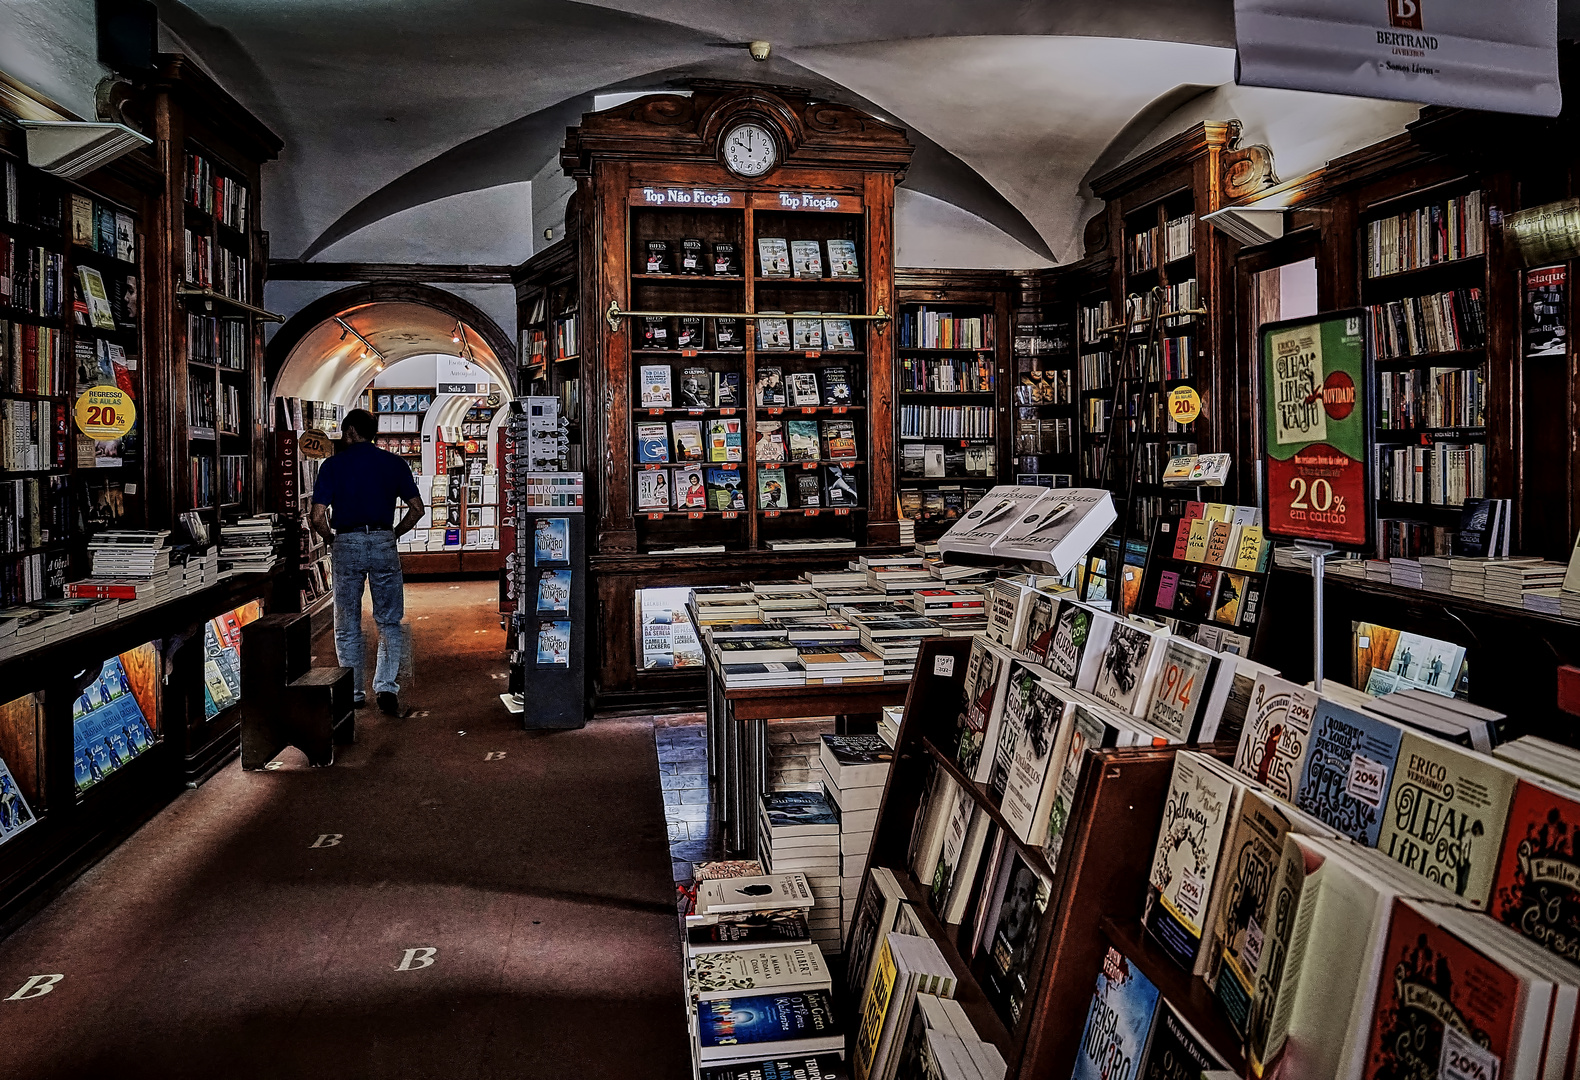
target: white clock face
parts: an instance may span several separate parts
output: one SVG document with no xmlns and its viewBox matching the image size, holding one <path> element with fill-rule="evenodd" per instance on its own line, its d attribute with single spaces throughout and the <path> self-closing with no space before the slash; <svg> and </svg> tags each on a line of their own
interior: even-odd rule
<svg viewBox="0 0 1580 1080">
<path fill-rule="evenodd" d="M 743 123 L 730 131 L 724 138 L 724 159 L 727 166 L 740 176 L 753 177 L 764 175 L 776 164 L 778 150 L 774 139 L 763 126 L 753 123 Z"/>
</svg>

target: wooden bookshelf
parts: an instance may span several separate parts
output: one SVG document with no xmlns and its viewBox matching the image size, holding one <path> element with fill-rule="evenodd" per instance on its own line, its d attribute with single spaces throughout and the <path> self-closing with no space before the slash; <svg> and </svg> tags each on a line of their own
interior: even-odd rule
<svg viewBox="0 0 1580 1080">
<path fill-rule="evenodd" d="M 896 329 L 894 470 L 900 517 L 915 520 L 918 540 L 935 539 L 973 503 L 1008 474 L 1013 433 L 1008 408 L 1012 392 L 1010 369 L 1009 275 L 984 271 L 900 269 L 896 271 L 897 324 Z M 936 423 L 974 408 L 978 421 L 976 437 L 940 435 Z M 941 475 L 926 476 L 926 453 L 941 457 Z M 971 341 L 957 341 L 950 331 L 974 335 Z M 913 415 L 929 408 L 938 410 L 931 426 L 927 414 Z M 932 336 L 923 336 L 930 315 L 935 322 Z M 948 328 L 936 324 L 937 320 L 960 320 Z"/>
<path fill-rule="evenodd" d="M 1173 766 L 1174 748 L 1087 750 L 1057 866 L 1050 866 L 1040 849 L 1029 849 L 1008 830 L 992 789 L 965 778 L 945 749 L 960 714 L 969 639 L 928 639 L 921 648 L 877 822 L 865 889 L 872 865 L 889 868 L 901 884 L 923 928 L 941 950 L 959 980 L 956 993 L 980 1037 L 993 1043 L 1008 1062 L 1010 1077 L 1065 1076 L 1072 1070 L 1100 964 L 1110 943 L 1120 948 L 1162 989 L 1166 998 L 1230 1062 L 1239 1065 L 1238 1043 L 1205 986 L 1174 965 L 1146 940 L 1140 925 L 1148 873 Z M 928 887 L 917 881 L 908 864 L 908 848 L 929 776 L 934 768 L 946 772 L 965 789 L 1033 869 L 1050 883 L 1048 904 L 1038 927 L 1026 996 L 1017 1022 L 1010 1024 L 991 997 L 986 953 L 972 954 L 975 898 L 960 925 L 942 924 L 928 906 Z M 1210 748 L 1222 756 L 1232 755 L 1232 747 Z"/>
<path fill-rule="evenodd" d="M 814 100 L 801 91 L 698 80 L 689 97 L 654 94 L 585 117 L 569 134 L 560 161 L 578 185 L 566 220 L 579 297 L 581 398 L 599 403 L 583 415 L 579 441 L 590 449 L 587 500 L 592 549 L 589 559 L 606 648 L 594 676 L 596 702 L 698 695 L 703 681 L 696 671 L 641 672 L 633 623 L 636 589 L 663 584 L 792 576 L 809 567 L 844 562 L 861 550 L 896 543 L 894 353 L 893 190 L 913 151 L 901 130 L 843 106 Z M 650 415 L 641 401 L 640 368 L 670 366 L 672 394 L 678 394 L 686 366 L 739 376 L 741 460 L 735 462 L 745 503 L 737 517 L 639 506 L 638 423 L 674 424 L 675 414 Z M 857 449 L 846 480 L 856 497 L 829 506 L 827 467 L 820 467 L 822 505 L 758 506 L 757 425 L 802 419 L 849 423 Z M 756 331 L 760 317 L 778 312 L 785 318 L 849 319 L 853 347 L 763 348 Z M 760 176 L 739 176 L 724 164 L 724 135 L 747 120 L 764 126 L 774 141 L 780 163 Z M 803 414 L 787 399 L 778 415 L 756 404 L 758 372 L 768 368 L 819 379 L 819 411 Z M 823 266 L 814 278 L 764 273 L 757 241 L 817 241 Z M 663 321 L 667 346 L 684 327 L 702 330 L 694 350 L 651 352 L 645 312 Z M 856 543 L 856 551 L 778 553 L 770 541 L 839 536 Z M 844 367 L 851 401 L 824 405 L 825 368 Z M 845 240 L 855 248 L 855 275 L 836 277 L 828 242 Z M 702 241 L 703 274 L 682 273 L 686 239 Z M 739 348 L 717 348 L 720 319 L 739 319 Z M 647 266 L 648 243 L 668 242 L 669 265 Z M 699 543 L 723 543 L 725 553 L 700 556 L 672 550 Z M 719 243 L 735 244 L 732 264 L 713 274 Z M 517 292 L 524 302 L 547 282 L 523 281 Z"/>
</svg>

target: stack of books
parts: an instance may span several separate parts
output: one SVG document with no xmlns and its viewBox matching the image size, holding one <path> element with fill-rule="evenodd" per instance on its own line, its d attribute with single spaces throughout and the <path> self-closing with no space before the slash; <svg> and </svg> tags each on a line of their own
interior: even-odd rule
<svg viewBox="0 0 1580 1080">
<path fill-rule="evenodd" d="M 96 578 L 149 578 L 169 568 L 171 553 L 167 545 L 169 530 L 104 530 L 91 537 L 88 547 L 91 561 L 91 575 Z"/>
<path fill-rule="evenodd" d="M 823 735 L 815 774 L 839 812 L 841 918 L 842 935 L 848 932 L 853 919 L 885 785 L 893 760 L 892 745 L 878 735 Z"/>
<path fill-rule="evenodd" d="M 1391 584 L 1418 590 L 1424 588 L 1424 568 L 1420 560 L 1400 557 L 1394 557 L 1388 561 Z"/>
<path fill-rule="evenodd" d="M 870 1078 L 892 1077 L 896 1074 L 910 1033 L 919 994 L 952 999 L 956 984 L 954 973 L 938 947 L 930 938 L 890 931 L 878 945 L 874 965 L 875 976 L 869 980 L 860 1007 L 861 1020 L 854 1046 L 854 1076 Z"/>
<path fill-rule="evenodd" d="M 824 791 L 790 790 L 767 793 L 762 796 L 759 821 L 759 847 L 765 867 L 774 874 L 799 873 L 805 875 L 815 898 L 808 922 L 811 939 L 829 952 L 840 951 L 840 869 L 839 816 Z"/>
<path fill-rule="evenodd" d="M 1483 597 L 1489 602 L 1518 607 L 1523 607 L 1526 594 L 1534 590 L 1561 588 L 1567 568 L 1566 564 L 1541 560 L 1510 560 L 1487 560 L 1483 582 Z"/>
<path fill-rule="evenodd" d="M 242 519 L 222 526 L 219 545 L 220 570 L 235 573 L 265 573 L 271 570 L 279 560 L 283 529 L 277 525 L 276 515 L 267 514 Z"/>
<path fill-rule="evenodd" d="M 802 645 L 799 657 L 806 673 L 805 684 L 809 686 L 854 683 L 881 682 L 884 678 L 884 660 L 875 654 L 858 650 L 842 645 L 814 646 Z"/>
</svg>

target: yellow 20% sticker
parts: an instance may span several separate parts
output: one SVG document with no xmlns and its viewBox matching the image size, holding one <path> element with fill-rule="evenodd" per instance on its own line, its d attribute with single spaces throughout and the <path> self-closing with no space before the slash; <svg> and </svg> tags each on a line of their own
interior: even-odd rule
<svg viewBox="0 0 1580 1080">
<path fill-rule="evenodd" d="M 1192 422 L 1200 416 L 1202 409 L 1201 399 L 1197 391 L 1189 386 L 1179 386 L 1169 393 L 1169 412 L 1173 421 L 1183 424 Z"/>
<path fill-rule="evenodd" d="M 118 438 L 130 432 L 136 420 L 136 405 L 131 396 L 117 387 L 103 385 L 90 388 L 79 396 L 75 408 L 75 421 L 80 433 L 96 440 Z"/>
</svg>

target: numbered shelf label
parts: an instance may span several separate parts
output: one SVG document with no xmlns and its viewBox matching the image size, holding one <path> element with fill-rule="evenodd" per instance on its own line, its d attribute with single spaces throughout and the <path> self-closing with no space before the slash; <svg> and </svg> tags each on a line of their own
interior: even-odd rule
<svg viewBox="0 0 1580 1080">
<path fill-rule="evenodd" d="M 775 518 L 780 517 L 782 512 L 776 509 L 771 509 L 763 511 L 764 517 Z"/>
</svg>

